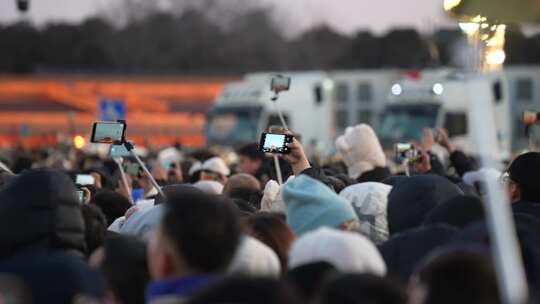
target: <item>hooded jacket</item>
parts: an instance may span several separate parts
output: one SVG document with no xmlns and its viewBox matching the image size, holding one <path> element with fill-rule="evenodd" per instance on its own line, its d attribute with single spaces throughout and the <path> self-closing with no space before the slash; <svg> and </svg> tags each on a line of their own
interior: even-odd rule
<svg viewBox="0 0 540 304">
<path fill-rule="evenodd" d="M 404 232 L 392 238 L 381 246 L 380 250 L 388 269 L 388 273 L 407 281 L 416 268 L 423 259 L 425 257 L 435 249 L 443 246 L 452 241 L 459 231 L 457 228 L 446 225 L 439 224 L 435 225 L 422 227 Z"/>
<path fill-rule="evenodd" d="M 437 206 L 450 199 L 463 193 L 458 187 L 447 179 L 443 177 L 435 175 L 417 175 L 402 180 L 394 186 L 388 197 L 388 209 L 387 209 L 389 233 L 391 235 L 420 226 L 430 211 Z"/>
<path fill-rule="evenodd" d="M 77 198 L 75 185 L 69 176 L 59 171 L 43 169 L 26 171 L 13 180 L 4 190 L 0 191 L 0 259 L 24 252 L 73 251 L 85 252 L 84 223 L 79 203 Z"/>
</svg>

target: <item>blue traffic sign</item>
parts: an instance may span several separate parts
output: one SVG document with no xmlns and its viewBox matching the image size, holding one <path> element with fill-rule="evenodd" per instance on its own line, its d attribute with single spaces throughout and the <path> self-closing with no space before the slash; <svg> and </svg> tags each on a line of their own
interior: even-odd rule
<svg viewBox="0 0 540 304">
<path fill-rule="evenodd" d="M 107 121 L 126 120 L 126 103 L 120 100 L 116 100 L 100 99 L 100 106 L 99 119 L 103 121 Z"/>
</svg>

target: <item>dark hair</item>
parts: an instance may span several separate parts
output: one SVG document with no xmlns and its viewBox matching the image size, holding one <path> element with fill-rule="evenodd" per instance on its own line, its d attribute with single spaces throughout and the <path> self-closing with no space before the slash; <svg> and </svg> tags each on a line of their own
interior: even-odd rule
<svg viewBox="0 0 540 304">
<path fill-rule="evenodd" d="M 13 165 L 13 171 L 15 174 L 19 174 L 25 170 L 33 168 L 32 167 L 33 161 L 30 156 L 24 155 L 16 158 Z"/>
<path fill-rule="evenodd" d="M 265 155 L 263 152 L 259 151 L 259 145 L 256 143 L 253 143 L 245 145 L 238 150 L 238 155 L 246 156 L 247 157 L 253 160 L 261 160 L 261 161 L 265 159 Z"/>
<path fill-rule="evenodd" d="M 283 219 L 271 213 L 259 213 L 248 218 L 247 222 L 249 233 L 251 235 L 267 245 L 276 253 L 280 261 L 282 269 L 287 269 L 288 261 L 288 253 L 295 236 L 291 229 Z"/>
<path fill-rule="evenodd" d="M 99 207 L 104 214 L 107 220 L 107 225 L 111 225 L 116 219 L 124 215 L 127 210 L 132 206 L 128 199 L 124 196 L 116 192 L 109 190 L 105 189 L 97 192 L 92 198 L 92 203 Z"/>
<path fill-rule="evenodd" d="M 246 216 L 250 216 L 255 213 L 257 212 L 257 208 L 254 206 L 249 202 L 242 199 L 237 198 L 233 198 L 232 201 L 239 210 L 242 217 Z"/>
<path fill-rule="evenodd" d="M 324 261 L 302 265 L 290 270 L 287 274 L 287 279 L 300 293 L 307 302 L 314 302 L 315 299 L 318 299 L 321 289 L 327 281 L 338 273 L 337 269 L 331 264 Z"/>
<path fill-rule="evenodd" d="M 195 189 L 185 188 L 182 195 L 168 197 L 168 202 L 162 220 L 162 231 L 166 238 L 172 241 L 179 255 L 191 268 L 204 273 L 218 273 L 225 269 L 233 258 L 240 239 L 240 227 L 238 215 L 231 201 L 226 198 L 207 194 Z"/>
<path fill-rule="evenodd" d="M 497 281 L 495 272 L 490 257 L 474 252 L 461 250 L 447 253 L 434 258 L 424 267 L 421 270 L 418 275 L 420 285 L 426 288 L 426 295 L 423 304 L 436 304 L 473 303 L 477 304 L 500 303 Z"/>
<path fill-rule="evenodd" d="M 393 281 L 370 274 L 345 274 L 329 282 L 323 290 L 320 303 L 325 304 L 354 304 L 358 303 L 383 304 L 401 304 L 407 302 L 407 295 L 405 289 L 400 285 Z"/>
<path fill-rule="evenodd" d="M 101 270 L 107 282 L 108 288 L 112 290 L 122 303 L 128 303 L 141 304 L 145 303 L 145 287 L 150 279 L 147 265 L 146 244 L 142 241 L 134 237 L 124 236 L 116 236 L 105 241 L 104 248 L 104 259 L 101 266 Z"/>
<path fill-rule="evenodd" d="M 298 297 L 293 289 L 284 282 L 276 280 L 263 278 L 228 278 L 208 288 L 191 299 L 188 304 L 225 303 L 232 303 L 247 304 L 251 303 L 268 304 L 300 304 L 304 303 Z"/>
<path fill-rule="evenodd" d="M 520 155 L 509 165 L 508 172 L 511 180 L 517 184 L 518 184 L 521 191 L 521 200 L 540 203 L 540 190 L 537 183 L 540 181 L 540 175 L 538 171 L 540 167 L 540 152 L 529 152 Z"/>
<path fill-rule="evenodd" d="M 85 238 L 87 249 L 88 254 L 91 254 L 92 252 L 103 244 L 107 230 L 107 222 L 101 210 L 97 206 L 89 204 L 84 204 L 81 208 L 82 213 L 85 225 Z"/>
</svg>

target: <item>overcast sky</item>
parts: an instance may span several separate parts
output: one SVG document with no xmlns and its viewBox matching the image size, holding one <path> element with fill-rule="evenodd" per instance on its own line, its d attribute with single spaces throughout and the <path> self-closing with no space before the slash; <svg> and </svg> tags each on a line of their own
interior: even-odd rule
<svg viewBox="0 0 540 304">
<path fill-rule="evenodd" d="M 327 23 L 343 33 L 350 33 L 360 29 L 369 29 L 375 32 L 380 33 L 394 27 L 412 26 L 424 31 L 429 31 L 441 26 L 451 26 L 456 24 L 445 16 L 442 10 L 442 0 L 257 0 L 276 4 L 277 9 L 289 19 L 288 23 L 293 25 L 292 31 L 296 32 L 318 23 Z M 120 0 L 31 0 L 31 10 L 28 17 L 34 22 L 40 24 L 51 21 L 61 21 L 77 22 Z M 18 20 L 19 16 L 15 8 L 15 0 L 0 0 L 0 23 L 9 23 Z"/>
</svg>

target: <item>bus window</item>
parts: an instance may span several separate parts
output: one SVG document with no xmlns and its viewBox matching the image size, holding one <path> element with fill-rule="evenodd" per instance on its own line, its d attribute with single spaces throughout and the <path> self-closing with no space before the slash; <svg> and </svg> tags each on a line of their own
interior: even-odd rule
<svg viewBox="0 0 540 304">
<path fill-rule="evenodd" d="M 270 114 L 268 118 L 267 130 L 270 126 L 282 126 L 282 123 L 279 117 L 279 115 L 275 114 Z M 290 120 L 288 115 L 284 113 L 283 112 L 283 117 L 287 125 L 290 127 Z"/>
<path fill-rule="evenodd" d="M 446 113 L 445 118 L 445 122 L 444 127 L 448 132 L 449 137 L 459 136 L 467 134 L 468 127 L 467 116 L 463 113 Z"/>
<path fill-rule="evenodd" d="M 359 83 L 357 89 L 357 98 L 359 102 L 364 103 L 370 103 L 372 100 L 372 88 L 371 84 L 367 82 L 362 82 L 364 83 Z"/>
<path fill-rule="evenodd" d="M 336 89 L 336 98 L 338 102 L 346 104 L 348 102 L 349 98 L 349 88 L 347 84 L 348 83 L 341 82 L 343 83 L 338 83 Z"/>
<path fill-rule="evenodd" d="M 516 99 L 522 102 L 531 102 L 533 99 L 533 89 L 532 80 L 529 78 L 520 78 L 516 80 Z"/>
</svg>

